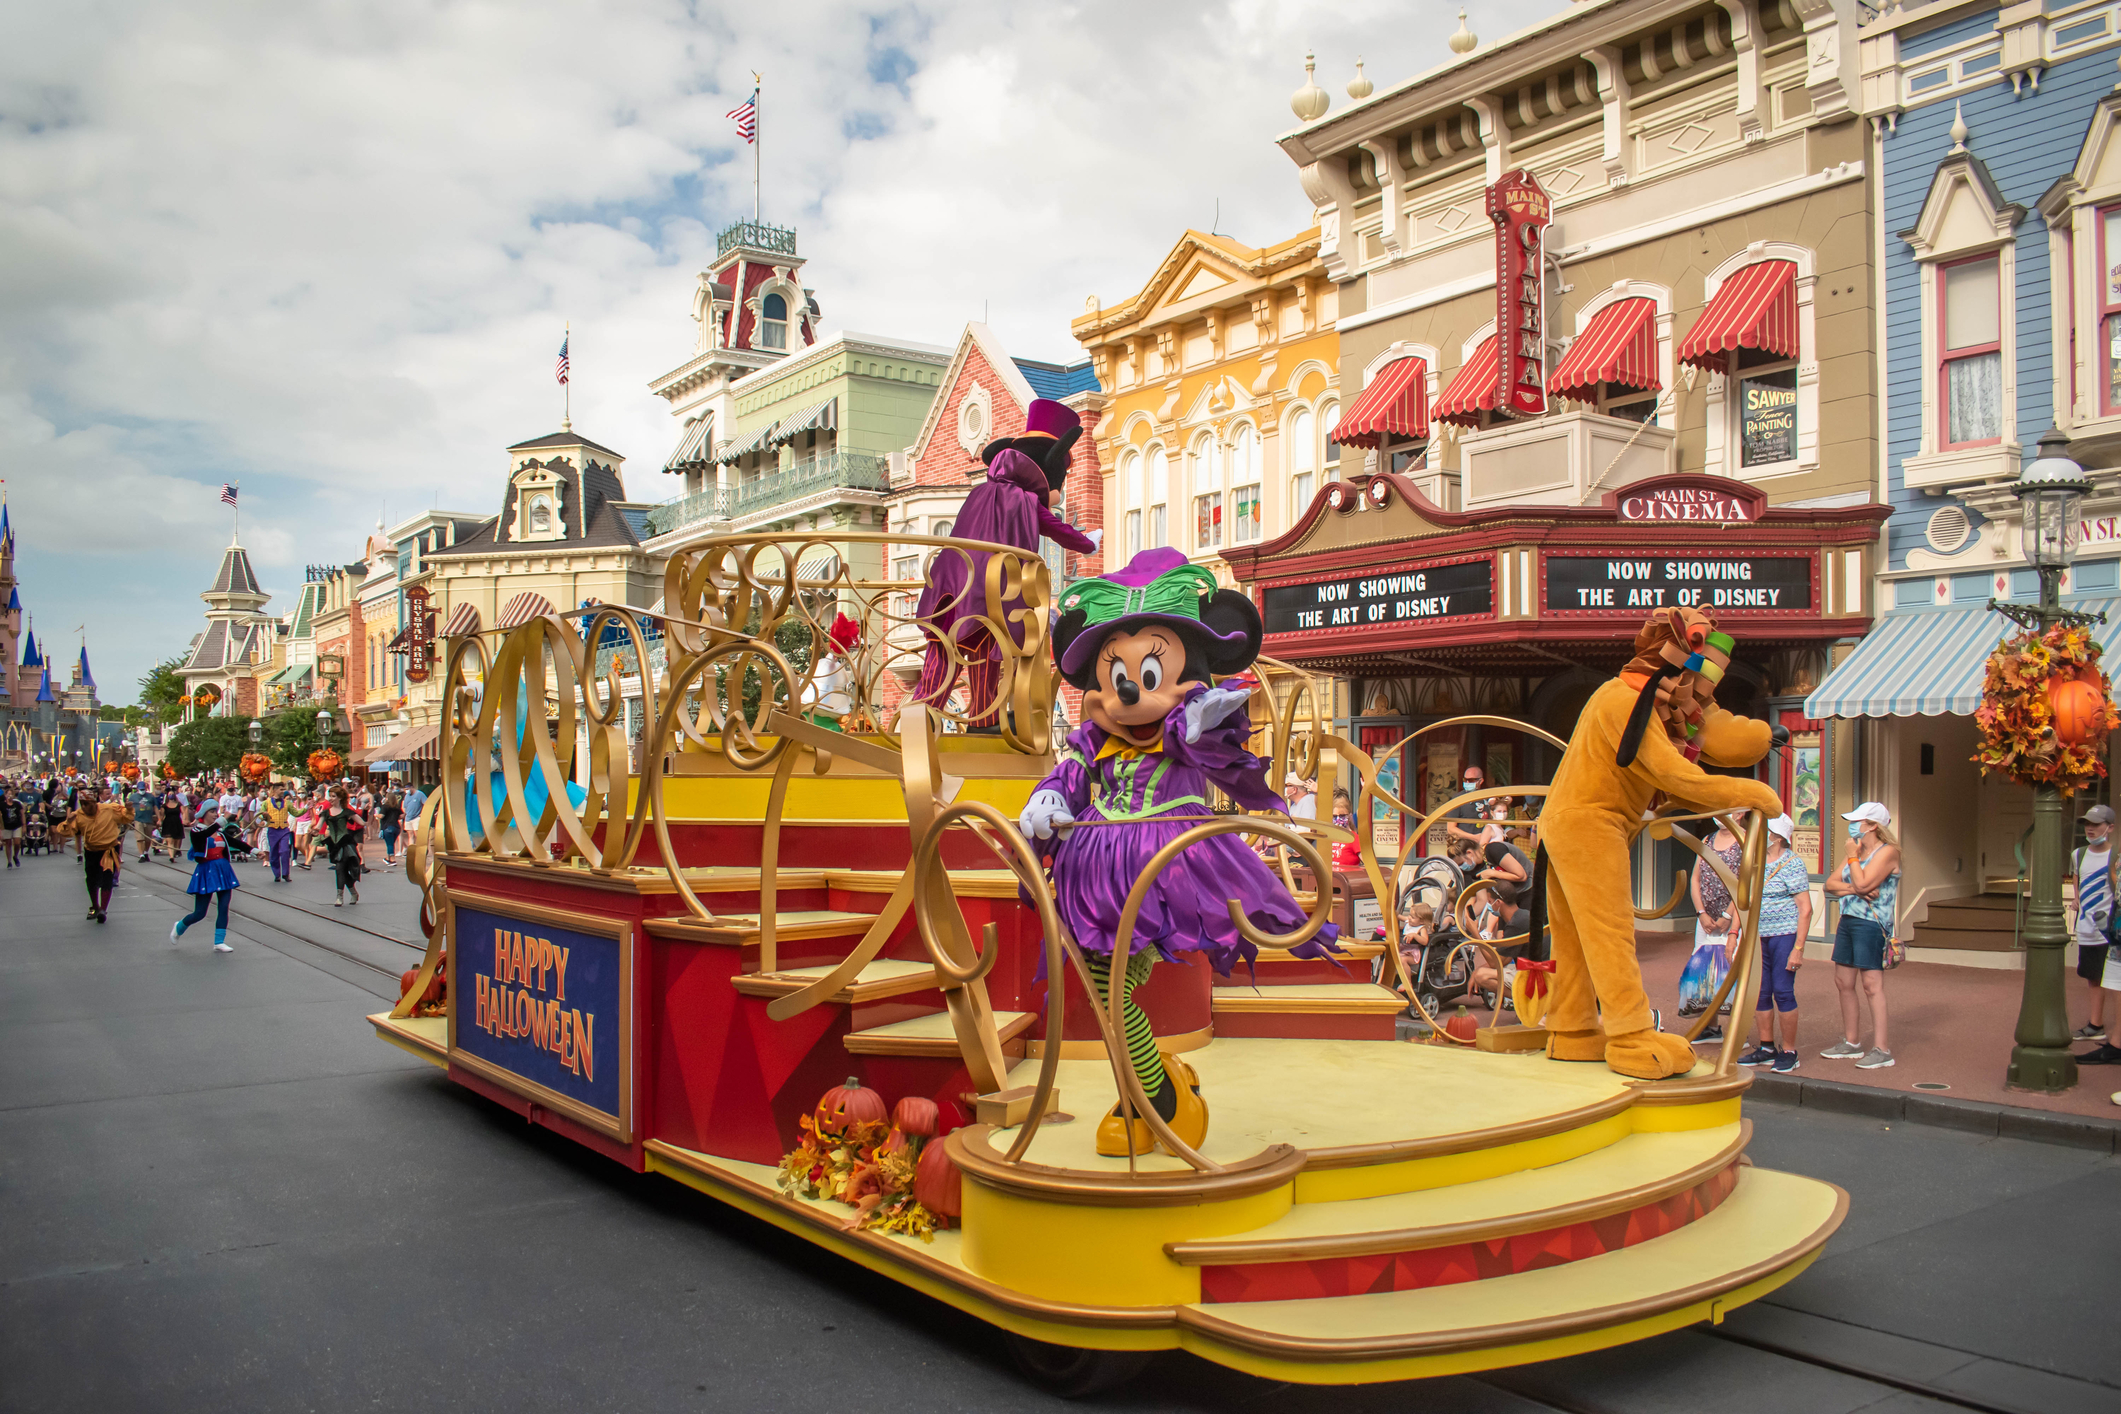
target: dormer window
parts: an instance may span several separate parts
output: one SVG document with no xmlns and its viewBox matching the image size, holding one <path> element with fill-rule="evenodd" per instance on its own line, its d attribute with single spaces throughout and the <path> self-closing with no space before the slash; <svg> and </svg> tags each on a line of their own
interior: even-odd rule
<svg viewBox="0 0 2121 1414">
<path fill-rule="evenodd" d="M 533 499 L 530 506 L 529 523 L 532 534 L 547 534 L 551 532 L 552 523 L 550 506 L 546 498 L 541 496 Z"/>
<path fill-rule="evenodd" d="M 759 347 L 771 349 L 786 349 L 788 345 L 788 307 L 786 299 L 778 293 L 767 293 L 761 302 L 761 315 Z"/>
</svg>

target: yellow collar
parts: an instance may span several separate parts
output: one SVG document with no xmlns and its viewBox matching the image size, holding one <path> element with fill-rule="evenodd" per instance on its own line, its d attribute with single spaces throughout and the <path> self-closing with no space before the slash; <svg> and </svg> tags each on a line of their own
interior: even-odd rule
<svg viewBox="0 0 2121 1414">
<path fill-rule="evenodd" d="M 1124 761 L 1136 759 L 1146 754 L 1163 752 L 1163 741 L 1161 735 L 1155 743 L 1147 747 L 1134 746 L 1113 735 L 1109 735 L 1093 761 L 1101 761 L 1115 756 Z"/>
</svg>

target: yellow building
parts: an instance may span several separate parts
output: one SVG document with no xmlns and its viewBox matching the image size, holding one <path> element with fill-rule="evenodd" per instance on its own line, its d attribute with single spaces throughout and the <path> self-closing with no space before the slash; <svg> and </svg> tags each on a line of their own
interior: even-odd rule
<svg viewBox="0 0 2121 1414">
<path fill-rule="evenodd" d="M 1103 476 L 1107 563 L 1122 564 L 1141 549 L 1172 545 L 1232 583 L 1221 551 L 1284 533 L 1337 471 L 1340 449 L 1326 439 L 1340 411 L 1336 290 L 1319 261 L 1319 232 L 1314 228 L 1262 250 L 1222 237 L 1188 230 L 1139 292 L 1107 309 L 1094 300 L 1071 329 L 1090 356 L 1106 402 L 1094 432 Z"/>
</svg>

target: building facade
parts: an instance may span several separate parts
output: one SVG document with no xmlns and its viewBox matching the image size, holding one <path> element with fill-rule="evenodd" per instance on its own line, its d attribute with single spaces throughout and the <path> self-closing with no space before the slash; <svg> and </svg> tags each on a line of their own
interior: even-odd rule
<svg viewBox="0 0 2121 1414">
<path fill-rule="evenodd" d="M 1836 719 L 1859 741 L 1864 794 L 1881 800 L 1904 822 L 1902 895 L 1918 923 L 1931 903 L 1982 892 L 1989 880 L 2017 875 L 2017 840 L 2030 822 L 2031 793 L 2000 777 L 1984 779 L 1971 761 L 1985 656 L 2012 626 L 1985 607 L 1991 599 L 2034 601 L 2039 583 L 2021 550 L 2018 505 L 2008 489 L 2048 428 L 2060 429 L 2095 488 L 2082 504 L 2074 562 L 2063 583 L 2065 604 L 2112 616 L 2093 632 L 2111 650 L 2121 632 L 2121 238 L 2121 98 L 2115 84 L 2121 41 L 2111 7 L 2094 4 L 1936 4 L 1882 15 L 1863 26 L 1860 53 L 1869 147 L 1882 192 L 1874 236 L 1883 301 L 1883 477 L 1892 508 L 1877 589 L 1883 612 L 1869 636 L 1811 698 L 1807 711 Z M 1949 948 L 1955 939 L 1924 929 L 1915 942 Z M 2079 807 L 2105 796 L 2104 782 Z"/>
<path fill-rule="evenodd" d="M 1327 436 L 1339 417 L 1338 288 L 1324 273 L 1316 229 L 1262 250 L 1223 237 L 1188 230 L 1138 292 L 1109 308 L 1096 302 L 1072 324 L 1074 334 L 1088 352 L 1106 405 L 1094 436 L 1102 475 L 1109 558 L 1121 565 L 1144 548 L 1175 546 L 1231 583 L 1224 550 L 1257 544 L 1288 529 L 1337 470 L 1339 449 Z"/>
<path fill-rule="evenodd" d="M 1801 745 L 1772 768 L 1789 799 L 1812 798 L 1807 842 L 1815 871 L 1824 861 L 1819 812 L 1853 783 L 1834 774 L 1825 729 L 1798 711 L 1840 644 L 1868 627 L 1877 557 L 1876 310 L 1869 258 L 1874 206 L 1856 90 L 1854 0 L 1702 4 L 1629 1 L 1576 7 L 1312 122 L 1281 139 L 1318 211 L 1317 261 L 1334 286 L 1341 391 L 1339 476 L 1285 535 L 1226 555 L 1267 611 L 1267 652 L 1340 678 L 1353 739 L 1381 748 L 1417 727 L 1473 711 L 1521 718 L 1566 739 L 1587 693 L 1624 662 L 1648 609 L 1708 605 L 1741 646 L 1718 699 L 1791 726 Z M 1472 762 L 1495 782 L 1541 779 L 1552 764 L 1534 739 L 1469 726 L 1432 733 L 1386 767 L 1419 809 Z"/>
<path fill-rule="evenodd" d="M 223 555 L 213 583 L 200 596 L 207 605 L 205 630 L 195 636 L 177 672 L 194 703 L 187 708 L 187 719 L 203 715 L 255 716 L 261 703 L 257 669 L 271 660 L 278 623 L 263 610 L 270 596 L 261 588 L 243 546 L 233 539 Z"/>
</svg>

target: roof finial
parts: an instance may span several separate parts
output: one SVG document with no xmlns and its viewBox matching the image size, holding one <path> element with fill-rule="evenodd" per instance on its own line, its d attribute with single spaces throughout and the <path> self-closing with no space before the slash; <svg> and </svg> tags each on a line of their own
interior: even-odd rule
<svg viewBox="0 0 2121 1414">
<path fill-rule="evenodd" d="M 1359 102 L 1368 98 L 1374 90 L 1374 84 L 1364 75 L 1364 63 L 1360 55 L 1355 63 L 1356 75 L 1347 86 L 1347 92 L 1352 100 Z"/>
<path fill-rule="evenodd" d="M 1949 151 L 1954 154 L 1967 152 L 1966 142 L 1970 132 L 1964 121 L 1960 102 L 1955 99 L 1954 119 L 1949 131 L 1954 143 Z"/>
<path fill-rule="evenodd" d="M 1307 52 L 1305 64 L 1306 81 L 1304 86 L 1295 92 L 1290 99 L 1291 109 L 1300 121 L 1306 123 L 1312 122 L 1323 116 L 1331 104 L 1329 95 L 1315 83 L 1315 53 Z"/>
<path fill-rule="evenodd" d="M 1467 25 L 1465 8 L 1458 11 L 1459 27 L 1448 39 L 1448 45 L 1454 53 L 1462 56 L 1473 51 L 1479 42 L 1477 36 L 1470 31 Z"/>
</svg>

